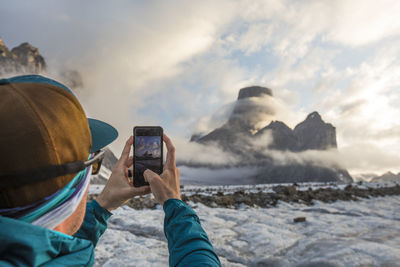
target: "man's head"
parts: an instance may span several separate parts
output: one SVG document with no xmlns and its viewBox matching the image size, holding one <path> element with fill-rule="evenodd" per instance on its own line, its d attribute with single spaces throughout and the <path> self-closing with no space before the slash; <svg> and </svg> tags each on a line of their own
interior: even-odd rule
<svg viewBox="0 0 400 267">
<path fill-rule="evenodd" d="M 1 149 L 0 162 L 0 208 L 12 208 L 26 206 L 42 200 L 63 188 L 75 177 L 77 173 L 68 173 L 54 177 L 47 177 L 45 172 L 42 179 L 31 182 L 28 177 L 20 177 L 19 175 L 48 166 L 58 166 L 68 163 L 87 160 L 90 154 L 104 147 L 114 140 L 118 134 L 114 128 L 107 124 L 97 120 L 87 119 L 82 107 L 77 99 L 67 87 L 53 80 L 36 75 L 27 75 L 0 80 L 0 121 L 2 126 L 0 130 L 0 145 Z"/>
</svg>

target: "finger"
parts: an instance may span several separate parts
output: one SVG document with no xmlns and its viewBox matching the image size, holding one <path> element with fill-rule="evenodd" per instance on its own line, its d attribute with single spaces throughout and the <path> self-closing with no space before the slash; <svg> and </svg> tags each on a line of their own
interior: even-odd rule
<svg viewBox="0 0 400 267">
<path fill-rule="evenodd" d="M 133 173 L 132 169 L 126 168 L 125 173 L 125 177 L 128 183 L 131 184 L 131 181 L 133 177 Z"/>
<path fill-rule="evenodd" d="M 126 142 L 123 150 L 121 154 L 120 158 L 118 162 L 118 164 L 124 164 L 126 166 L 129 158 L 129 154 L 133 143 L 133 136 L 130 136 L 130 137 Z"/>
<path fill-rule="evenodd" d="M 145 186 L 141 187 L 136 187 L 124 188 L 124 189 L 121 195 L 125 198 L 133 198 L 131 197 L 142 195 L 149 194 L 151 191 L 149 186 Z"/>
<path fill-rule="evenodd" d="M 164 191 L 165 184 L 164 183 L 164 182 L 160 176 L 150 170 L 146 170 L 144 173 L 145 180 L 150 184 L 150 188 L 154 195 L 156 191 L 157 192 L 159 193 Z"/>
<path fill-rule="evenodd" d="M 148 169 L 146 169 L 143 175 L 146 182 L 148 182 L 151 186 L 158 183 L 163 182 L 160 176 L 154 172 Z"/>
<path fill-rule="evenodd" d="M 133 164 L 133 158 L 135 157 L 131 156 L 130 156 L 127 162 L 127 166 L 128 168 L 132 166 Z"/>
<path fill-rule="evenodd" d="M 171 169 L 175 168 L 175 148 L 172 143 L 172 142 L 169 137 L 165 134 L 163 134 L 163 139 L 165 143 L 167 148 L 167 152 L 166 163 L 165 162 L 166 167 Z"/>
</svg>

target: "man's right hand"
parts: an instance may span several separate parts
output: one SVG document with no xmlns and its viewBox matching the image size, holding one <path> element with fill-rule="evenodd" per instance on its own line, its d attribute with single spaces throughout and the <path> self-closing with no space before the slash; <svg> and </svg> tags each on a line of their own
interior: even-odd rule
<svg viewBox="0 0 400 267">
<path fill-rule="evenodd" d="M 163 205 L 166 200 L 171 199 L 181 199 L 180 193 L 179 174 L 179 170 L 176 166 L 175 157 L 175 149 L 170 139 L 167 135 L 163 134 L 163 139 L 166 145 L 167 149 L 167 154 L 166 161 L 164 165 L 163 174 L 159 175 L 148 169 L 144 173 L 144 178 L 150 185 L 151 190 L 157 202 Z"/>
</svg>

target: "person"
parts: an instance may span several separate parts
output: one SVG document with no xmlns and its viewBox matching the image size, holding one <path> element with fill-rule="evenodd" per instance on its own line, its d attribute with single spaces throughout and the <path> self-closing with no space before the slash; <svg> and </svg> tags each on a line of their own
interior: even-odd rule
<svg viewBox="0 0 400 267">
<path fill-rule="evenodd" d="M 118 132 L 110 125 L 101 121 L 87 118 L 78 100 L 66 86 L 53 80 L 37 75 L 26 75 L 0 80 L 0 151 L 0 266 L 90 266 L 94 264 L 94 249 L 100 237 L 107 228 L 107 221 L 113 210 L 123 205 L 132 197 L 152 193 L 165 212 L 164 230 L 168 243 L 170 266 L 221 266 L 220 262 L 195 212 L 180 199 L 179 170 L 175 162 L 175 149 L 168 135 L 162 136 L 167 148 L 167 155 L 163 173 L 159 175 L 149 170 L 145 171 L 144 176 L 151 186 L 133 187 L 127 174 L 133 160 L 129 155 L 133 142 L 132 135 L 127 141 L 119 159 L 113 168 L 112 173 L 103 190 L 95 200 L 87 202 L 87 197 L 91 174 L 99 171 L 104 153 L 103 149 L 118 137 Z"/>
</svg>

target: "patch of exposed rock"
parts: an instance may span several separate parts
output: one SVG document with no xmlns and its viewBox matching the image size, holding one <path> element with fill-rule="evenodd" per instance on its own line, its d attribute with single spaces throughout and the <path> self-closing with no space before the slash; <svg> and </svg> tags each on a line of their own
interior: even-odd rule
<svg viewBox="0 0 400 267">
<path fill-rule="evenodd" d="M 380 176 L 378 176 L 372 179 L 371 182 L 400 182 L 400 172 L 397 174 L 395 174 L 389 171 Z"/>
<path fill-rule="evenodd" d="M 39 49 L 26 42 L 23 43 L 16 47 L 9 49 L 0 38 L 0 76 L 4 76 L 11 75 L 9 76 L 29 74 L 46 74 L 47 70 L 47 65 L 44 57 L 40 54 Z M 51 73 L 55 73 L 55 79 L 65 84 L 70 88 L 82 88 L 84 84 L 82 77 L 77 70 L 66 69 L 60 72 L 50 71 Z"/>
<path fill-rule="evenodd" d="M 44 59 L 39 52 L 38 48 L 35 47 L 26 42 L 21 44 L 13 49 L 9 50 L 4 43 L 0 37 L 0 74 L 15 73 L 25 73 L 38 74 L 46 71 L 46 63 Z"/>
<path fill-rule="evenodd" d="M 275 112 L 272 90 L 268 88 L 257 86 L 241 88 L 232 113 L 226 123 L 207 134 L 194 134 L 191 138 L 192 142 L 213 146 L 217 145 L 223 150 L 232 154 L 240 160 L 233 167 L 228 164 L 220 168 L 247 166 L 255 166 L 260 171 L 255 175 L 247 178 L 243 183 L 278 183 L 311 182 L 339 182 L 348 183 L 354 181 L 347 170 L 333 163 L 328 164 L 316 163 L 309 159 L 304 159 L 299 156 L 292 156 L 285 160 L 285 155 L 280 152 L 296 153 L 311 150 L 320 150 L 337 149 L 336 130 L 333 125 L 324 121 L 318 112 L 312 112 L 306 118 L 293 129 L 289 128 L 283 121 L 271 121 L 265 128 L 257 129 L 258 125 L 266 120 L 271 119 Z M 178 164 L 194 167 L 201 167 L 216 168 L 212 165 L 198 164 L 191 162 L 185 162 L 181 160 Z M 284 158 L 274 157 L 276 151 Z"/>
<path fill-rule="evenodd" d="M 373 187 L 364 188 L 356 186 L 350 184 L 343 189 L 329 187 L 325 188 L 312 189 L 311 187 L 306 190 L 297 190 L 296 185 L 285 186 L 281 185 L 272 188 L 274 192 L 266 192 L 260 191 L 256 193 L 246 192 L 242 189 L 231 194 L 225 194 L 222 190 L 211 195 L 207 195 L 196 193 L 192 195 L 188 195 L 182 194 L 182 201 L 187 202 L 200 203 L 213 208 L 217 207 L 237 209 L 244 206 L 267 208 L 276 206 L 278 201 L 282 201 L 292 203 L 299 203 L 307 205 L 313 205 L 315 201 L 321 201 L 327 203 L 335 202 L 339 200 L 344 201 L 355 201 L 364 198 L 390 196 L 395 195 L 400 195 L 400 187 L 398 184 L 394 186 L 373 188 Z M 154 209 L 158 205 L 154 198 L 147 196 L 132 198 L 127 204 L 130 207 L 136 209 Z M 97 196 L 91 195 L 89 199 L 95 198 Z"/>
</svg>

